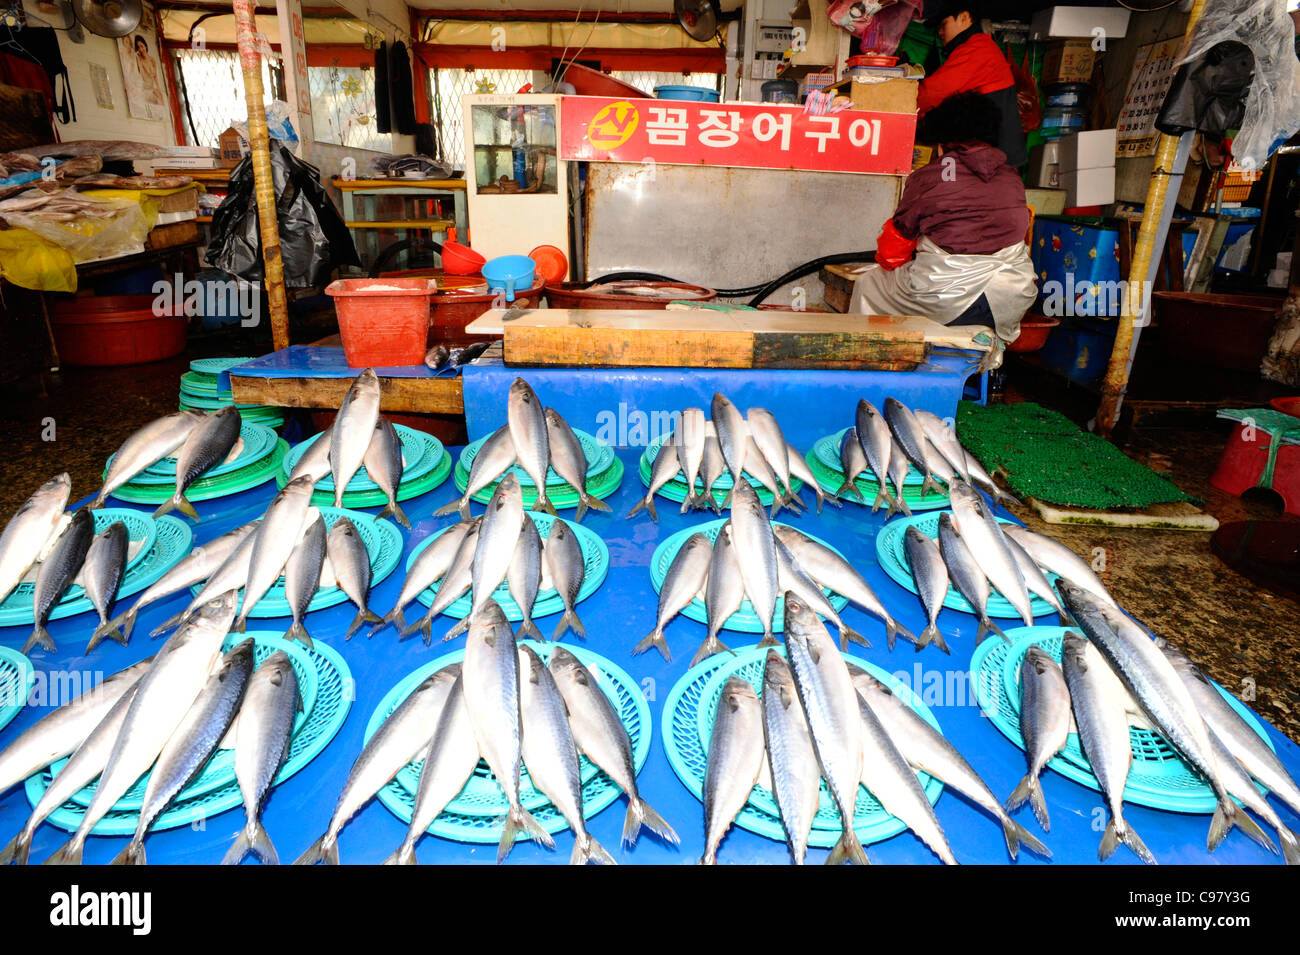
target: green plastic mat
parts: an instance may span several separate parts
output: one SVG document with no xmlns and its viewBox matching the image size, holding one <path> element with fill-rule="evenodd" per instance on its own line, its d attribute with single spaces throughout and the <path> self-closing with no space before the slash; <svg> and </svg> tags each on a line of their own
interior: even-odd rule
<svg viewBox="0 0 1300 955">
<path fill-rule="evenodd" d="M 1063 415 L 1030 402 L 983 407 L 964 401 L 959 404 L 956 426 L 959 439 L 990 473 L 1001 469 L 1012 492 L 1022 497 L 1033 497 L 1045 503 L 1096 510 L 1140 509 L 1159 504 L 1193 500 L 1174 484 L 1130 458 L 1102 437 L 1085 432 Z"/>
</svg>

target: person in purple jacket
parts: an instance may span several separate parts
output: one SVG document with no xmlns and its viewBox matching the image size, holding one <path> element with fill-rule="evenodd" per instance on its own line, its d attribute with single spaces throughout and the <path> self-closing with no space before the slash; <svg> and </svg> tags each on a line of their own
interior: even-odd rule
<svg viewBox="0 0 1300 955">
<path fill-rule="evenodd" d="M 937 145 L 937 157 L 907 178 L 899 204 L 877 240 L 876 266 L 867 269 L 854 284 L 853 311 L 868 314 L 919 315 L 947 325 L 987 325 L 1006 343 L 1018 338 L 1020 319 L 1037 298 L 1035 275 L 1025 238 L 1030 222 L 1023 181 L 995 143 L 1000 119 L 997 107 L 980 94 L 964 93 L 951 96 L 924 116 L 918 126 L 917 141 Z"/>
</svg>

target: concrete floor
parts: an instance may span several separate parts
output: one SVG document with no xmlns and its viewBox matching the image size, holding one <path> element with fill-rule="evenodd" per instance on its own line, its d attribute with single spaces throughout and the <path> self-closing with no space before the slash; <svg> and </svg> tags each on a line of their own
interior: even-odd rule
<svg viewBox="0 0 1300 955">
<path fill-rule="evenodd" d="M 1215 679 L 1238 695 L 1295 741 L 1300 739 L 1300 604 L 1261 589 L 1228 568 L 1209 551 L 1209 534 L 1046 525 L 1027 509 L 1017 509 L 1017 515 L 1034 529 L 1047 532 L 1086 557 L 1099 547 L 1105 552 L 1104 580 L 1122 605 L 1155 632 L 1174 640 Z M 229 343 L 214 339 L 193 343 L 189 354 L 162 362 L 129 368 L 67 369 L 50 379 L 46 395 L 11 391 L 0 406 L 0 433 L 8 450 L 0 460 L 0 516 L 10 515 L 38 485 L 60 469 L 68 469 L 73 479 L 74 499 L 98 489 L 105 461 L 132 430 L 154 418 L 176 410 L 179 381 L 191 358 L 232 353 Z M 1273 507 L 1224 495 L 1207 483 L 1224 443 L 1227 428 L 1141 430 L 1123 447 L 1131 456 L 1172 478 L 1186 492 L 1206 500 L 1205 509 L 1222 521 L 1278 517 Z M 54 421 L 55 441 L 42 440 L 46 419 Z M 1051 405 L 1050 396 L 1035 394 L 1034 399 Z"/>
</svg>

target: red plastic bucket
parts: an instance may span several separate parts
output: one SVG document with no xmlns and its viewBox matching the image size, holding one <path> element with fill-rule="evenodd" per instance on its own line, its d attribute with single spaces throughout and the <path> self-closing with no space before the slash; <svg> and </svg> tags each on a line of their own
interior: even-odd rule
<svg viewBox="0 0 1300 955">
<path fill-rule="evenodd" d="M 186 319 L 183 315 L 155 314 L 154 306 L 157 296 L 147 295 L 90 296 L 56 303 L 52 309 L 51 324 L 61 363 L 71 366 L 120 366 L 158 361 L 184 352 L 186 342 Z"/>
<path fill-rule="evenodd" d="M 346 362 L 353 367 L 416 365 L 423 361 L 426 351 L 430 297 L 437 291 L 437 280 L 427 278 L 336 279 L 325 290 L 334 300 Z"/>
</svg>

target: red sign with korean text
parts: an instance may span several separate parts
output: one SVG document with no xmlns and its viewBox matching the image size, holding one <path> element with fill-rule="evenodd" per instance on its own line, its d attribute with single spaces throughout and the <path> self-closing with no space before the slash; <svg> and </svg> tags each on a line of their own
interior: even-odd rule
<svg viewBox="0 0 1300 955">
<path fill-rule="evenodd" d="M 670 100 L 567 96 L 561 99 L 560 158 L 565 160 L 704 165 L 902 175 L 910 174 L 916 122 L 915 114 L 849 110 L 821 116 L 805 114 L 802 107 L 773 104 L 725 104 Z"/>
</svg>

